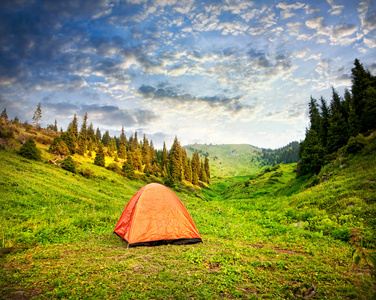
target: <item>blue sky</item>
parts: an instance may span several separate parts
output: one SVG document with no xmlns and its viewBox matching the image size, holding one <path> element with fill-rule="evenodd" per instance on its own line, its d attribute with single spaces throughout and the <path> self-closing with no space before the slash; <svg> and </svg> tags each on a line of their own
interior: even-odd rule
<svg viewBox="0 0 376 300">
<path fill-rule="evenodd" d="M 71 1 L 3 0 L 0 4 L 0 110 L 6 108 L 9 118 L 17 116 L 22 121 L 31 121 L 38 102 L 42 107 L 42 127 L 55 122 L 65 130 L 76 112 L 81 123 L 85 112 L 94 126 L 118 136 L 123 125 L 128 137 L 136 130 L 141 137 L 144 133 L 159 148 L 165 140 L 169 147 L 176 135 L 183 145 L 195 143 L 219 144 L 244 143 L 266 148 L 278 148 L 292 141 L 303 139 L 308 122 L 307 105 L 311 95 L 318 98 L 322 95 L 330 102 L 331 86 L 341 93 L 351 85 L 351 68 L 356 57 L 372 74 L 376 74 L 376 1 L 331 0 L 321 1 L 255 1 L 135 0 L 123 1 L 91 0 Z"/>
</svg>

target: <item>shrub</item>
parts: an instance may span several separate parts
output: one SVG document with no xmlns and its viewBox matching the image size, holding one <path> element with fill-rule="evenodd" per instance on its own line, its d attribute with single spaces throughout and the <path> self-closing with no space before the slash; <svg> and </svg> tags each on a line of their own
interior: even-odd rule
<svg viewBox="0 0 376 300">
<path fill-rule="evenodd" d="M 61 156 L 69 155 L 70 153 L 70 151 L 68 147 L 64 141 L 59 137 L 55 137 L 51 144 L 49 149 L 50 153 L 54 154 L 55 155 L 63 155 Z"/>
<path fill-rule="evenodd" d="M 0 138 L 9 139 L 14 138 L 14 134 L 12 129 L 8 127 L 3 127 L 0 123 Z"/>
<path fill-rule="evenodd" d="M 345 148 L 346 153 L 349 154 L 354 154 L 358 152 L 363 149 L 366 144 L 366 142 L 365 137 L 361 134 L 359 134 L 355 137 L 350 137 L 347 144 Z"/>
<path fill-rule="evenodd" d="M 29 159 L 31 159 L 39 161 L 41 160 L 41 152 L 36 146 L 36 144 L 34 140 L 30 137 L 23 145 L 18 152 L 18 154 Z"/>
<path fill-rule="evenodd" d="M 62 168 L 68 171 L 73 173 L 77 173 L 74 161 L 73 160 L 71 157 L 72 156 L 69 156 L 63 160 L 61 164 Z"/>
<path fill-rule="evenodd" d="M 122 174 L 122 170 L 118 164 L 116 163 L 113 163 L 109 164 L 106 168 L 111 171 L 115 172 L 119 174 Z"/>
<path fill-rule="evenodd" d="M 80 169 L 79 174 L 87 178 L 90 178 L 94 176 L 94 172 L 90 169 L 88 168 L 86 168 L 81 170 Z"/>
</svg>

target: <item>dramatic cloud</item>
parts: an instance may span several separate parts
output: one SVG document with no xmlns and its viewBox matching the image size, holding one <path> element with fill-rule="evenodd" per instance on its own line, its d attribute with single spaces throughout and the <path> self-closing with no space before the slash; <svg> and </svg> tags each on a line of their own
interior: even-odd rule
<svg viewBox="0 0 376 300">
<path fill-rule="evenodd" d="M 354 59 L 358 58 L 373 73 L 375 69 L 376 27 L 375 0 L 367 0 L 356 3 L 352 1 L 323 0 L 310 4 L 300 1 L 264 1 L 226 0 L 222 1 L 174 0 L 132 0 L 124 1 L 90 0 L 66 1 L 2 0 L 0 6 L 0 109 L 7 108 L 8 116 L 30 121 L 37 104 L 41 101 L 43 114 L 42 125 L 51 124 L 56 118 L 59 126 L 66 128 L 75 113 L 81 118 L 87 111 L 90 122 L 117 135 L 122 125 L 129 132 L 136 129 L 155 138 L 172 140 L 177 133 L 183 142 L 243 142 L 254 143 L 258 146 L 279 147 L 298 137 L 303 139 L 307 116 L 305 107 L 311 95 L 330 97 L 331 85 L 341 92 L 351 84 L 349 77 Z"/>
</svg>

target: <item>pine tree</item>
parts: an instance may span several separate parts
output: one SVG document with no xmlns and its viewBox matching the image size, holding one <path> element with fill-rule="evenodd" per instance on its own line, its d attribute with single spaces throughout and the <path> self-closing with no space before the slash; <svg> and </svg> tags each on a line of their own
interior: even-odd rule
<svg viewBox="0 0 376 300">
<path fill-rule="evenodd" d="M 204 166 L 204 163 L 201 159 L 200 170 L 199 179 L 203 182 L 207 182 L 207 178 Z"/>
<path fill-rule="evenodd" d="M 42 116 L 41 103 L 39 102 L 37 106 L 37 108 L 35 112 L 34 113 L 33 119 L 33 123 L 36 128 L 39 128 L 40 126 L 40 124 L 39 124 L 42 118 Z"/>
<path fill-rule="evenodd" d="M 157 161 L 156 152 L 154 148 L 153 141 L 151 141 L 150 144 L 150 160 L 153 165 L 156 163 L 157 163 Z"/>
<path fill-rule="evenodd" d="M 142 161 L 144 165 L 150 165 L 151 160 L 150 157 L 150 149 L 148 140 L 146 138 L 145 133 L 143 137 L 142 152 Z"/>
<path fill-rule="evenodd" d="M 362 113 L 364 108 L 363 106 L 363 102 L 364 94 L 367 89 L 371 84 L 372 80 L 371 77 L 372 77 L 370 73 L 364 69 L 363 65 L 360 63 L 358 59 L 355 59 L 354 66 L 351 71 L 352 71 L 352 89 L 351 89 L 354 100 L 354 108 L 358 116 L 361 116 Z"/>
<path fill-rule="evenodd" d="M 168 165 L 168 153 L 166 147 L 165 142 L 163 143 L 162 158 L 161 160 L 162 164 L 162 169 L 163 167 Z"/>
<path fill-rule="evenodd" d="M 96 143 L 96 136 L 95 131 L 93 127 L 93 125 L 91 122 L 87 130 L 88 140 L 92 142 L 92 143 Z"/>
<path fill-rule="evenodd" d="M 74 135 L 75 139 L 75 142 L 77 142 L 78 138 L 78 123 L 76 114 L 74 114 L 74 116 L 73 120 L 70 124 L 71 130 Z"/>
<path fill-rule="evenodd" d="M 124 131 L 124 127 L 122 127 L 122 131 L 121 131 L 119 143 L 118 154 L 119 158 L 124 159 L 126 158 L 126 154 L 127 144 L 126 136 Z"/>
<path fill-rule="evenodd" d="M 122 170 L 125 176 L 129 179 L 134 179 L 135 175 L 134 168 L 133 169 L 133 164 L 131 156 L 128 156 L 127 160 L 124 163 Z"/>
<path fill-rule="evenodd" d="M 170 151 L 170 172 L 172 177 L 174 181 L 178 180 L 178 181 L 182 180 L 181 172 L 182 168 L 182 152 L 180 144 L 177 138 L 176 136 Z"/>
<path fill-rule="evenodd" d="M 348 139 L 347 124 L 342 112 L 343 111 L 341 98 L 336 91 L 332 89 L 333 94 L 332 96 L 332 100 L 330 105 L 331 109 L 331 114 L 329 118 L 328 136 L 327 139 L 328 139 L 326 149 L 329 154 L 333 153 L 346 144 Z"/>
<path fill-rule="evenodd" d="M 309 112 L 310 124 L 310 128 L 318 132 L 320 131 L 321 121 L 321 117 L 318 109 L 318 105 L 316 99 L 315 100 L 312 96 L 310 99 L 309 106 Z"/>
<path fill-rule="evenodd" d="M 321 106 L 320 105 L 321 113 L 321 120 L 320 129 L 318 133 L 322 143 L 323 147 L 325 148 L 327 144 L 328 137 L 329 117 L 329 110 L 323 97 L 320 98 Z"/>
<path fill-rule="evenodd" d="M 100 129 L 98 128 L 100 127 L 97 127 L 96 134 L 96 140 L 98 144 L 100 142 L 102 138 Z"/>
<path fill-rule="evenodd" d="M 87 128 L 87 113 L 85 113 L 84 119 L 82 124 L 81 129 L 78 136 L 78 143 L 77 152 L 78 154 L 83 156 L 86 154 L 87 150 L 88 137 Z"/>
<path fill-rule="evenodd" d="M 102 142 L 105 147 L 108 147 L 111 141 L 111 138 L 108 130 L 106 131 L 105 132 L 105 133 L 102 138 Z"/>
<path fill-rule="evenodd" d="M 358 133 L 360 133 L 360 123 L 359 118 L 356 114 L 355 110 L 352 103 L 351 102 L 349 106 L 349 110 L 348 123 L 347 121 L 348 128 L 347 132 L 349 137 L 353 137 L 357 136 Z"/>
<path fill-rule="evenodd" d="M 320 139 L 317 133 L 312 129 L 307 130 L 305 140 L 301 144 L 299 154 L 301 158 L 300 171 L 299 175 L 313 174 L 317 174 L 320 170 L 324 162 L 324 158 L 325 150 L 321 143 Z"/>
<path fill-rule="evenodd" d="M 34 140 L 31 136 L 22 146 L 18 152 L 18 154 L 26 158 L 38 161 L 42 160 L 41 159 L 41 151 L 38 149 Z"/>
<path fill-rule="evenodd" d="M 192 165 L 192 182 L 194 185 L 198 185 L 199 176 L 200 172 L 200 161 L 199 156 L 196 150 L 193 154 L 191 163 Z"/>
<path fill-rule="evenodd" d="M 5 107 L 1 114 L 1 117 L 6 118 L 4 119 L 8 120 L 8 116 L 6 110 L 6 109 Z"/>
<path fill-rule="evenodd" d="M 189 180 L 187 179 L 188 159 L 186 151 L 183 147 L 182 149 L 182 164 L 181 171 L 182 169 L 181 176 L 182 180 Z"/>
<path fill-rule="evenodd" d="M 57 122 L 56 118 L 55 121 L 53 129 L 56 133 L 58 131 Z"/>
<path fill-rule="evenodd" d="M 204 168 L 206 173 L 207 181 L 208 182 L 209 182 L 210 176 L 210 171 L 209 160 L 207 156 L 208 155 L 205 155 L 205 159 Z"/>
<path fill-rule="evenodd" d="M 17 116 L 16 115 L 13 121 L 13 122 L 15 125 L 19 125 L 19 120 Z"/>
<path fill-rule="evenodd" d="M 94 164 L 98 166 L 105 167 L 105 157 L 103 147 L 100 145 L 97 153 L 96 154 L 94 161 Z"/>
<path fill-rule="evenodd" d="M 364 104 L 364 110 L 361 116 L 361 121 L 362 127 L 364 132 L 371 129 L 376 129 L 376 85 L 375 87 L 369 86 L 371 87 L 368 87 L 364 94 L 363 102 Z"/>
<path fill-rule="evenodd" d="M 189 160 L 188 158 L 187 163 L 184 175 L 185 176 L 185 180 L 189 181 L 187 182 L 192 182 L 192 168 L 190 158 Z"/>
<path fill-rule="evenodd" d="M 75 154 L 76 150 L 76 144 L 77 140 L 75 135 L 74 122 L 73 122 L 71 123 L 70 123 L 66 132 L 62 133 L 61 137 L 67 146 L 71 154 Z"/>
<path fill-rule="evenodd" d="M 141 172 L 142 170 L 142 159 L 141 150 L 138 148 L 131 152 L 130 155 L 132 157 L 132 161 L 134 170 L 136 170 Z"/>
</svg>

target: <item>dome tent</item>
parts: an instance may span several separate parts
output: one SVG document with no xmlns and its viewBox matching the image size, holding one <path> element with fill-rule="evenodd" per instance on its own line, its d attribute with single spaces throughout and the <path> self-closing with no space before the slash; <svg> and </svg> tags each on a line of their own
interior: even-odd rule
<svg viewBox="0 0 376 300">
<path fill-rule="evenodd" d="M 129 243 L 130 247 L 143 245 L 148 246 L 164 244 L 188 244 L 202 242 L 201 237 L 193 221 L 185 207 L 175 193 L 168 188 L 158 183 L 150 183 L 141 188 L 131 199 L 122 214 L 114 230 L 117 235 Z"/>
</svg>

